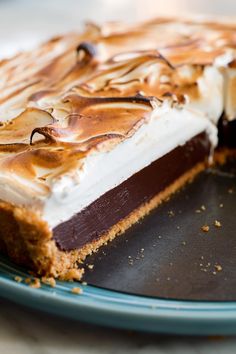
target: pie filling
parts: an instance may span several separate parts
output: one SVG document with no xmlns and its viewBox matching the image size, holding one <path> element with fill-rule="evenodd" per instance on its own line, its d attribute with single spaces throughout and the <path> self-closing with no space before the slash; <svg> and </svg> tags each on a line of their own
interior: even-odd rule
<svg viewBox="0 0 236 354">
<path fill-rule="evenodd" d="M 219 137 L 219 144 L 223 146 L 227 146 L 232 148 L 236 148 L 236 119 L 229 121 L 223 115 L 220 120 L 219 123 L 218 127 Z"/>
<path fill-rule="evenodd" d="M 53 229 L 53 237 L 59 249 L 65 251 L 69 251 L 83 247 L 86 244 L 96 240 L 109 231 L 111 227 L 127 216 L 141 205 L 150 201 L 156 195 L 165 189 L 186 172 L 192 168 L 197 164 L 206 160 L 210 154 L 211 144 L 207 134 L 203 132 L 194 137 L 183 145 L 178 147 L 138 172 L 116 187 L 107 192 L 87 207 L 67 221 L 60 224 Z"/>
</svg>

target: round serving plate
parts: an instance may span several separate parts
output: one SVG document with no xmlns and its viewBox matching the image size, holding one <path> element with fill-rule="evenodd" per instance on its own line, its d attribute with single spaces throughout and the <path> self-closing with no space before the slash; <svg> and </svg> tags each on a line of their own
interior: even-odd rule
<svg viewBox="0 0 236 354">
<path fill-rule="evenodd" d="M 2 256 L 0 262 L 0 295 L 13 301 L 36 309 L 73 319 L 101 325 L 127 329 L 157 332 L 162 333 L 189 334 L 198 334 L 202 335 L 217 334 L 236 334 L 236 302 L 220 302 L 186 301 L 169 300 L 140 296 L 134 296 L 119 292 L 104 289 L 74 282 L 57 282 L 55 288 L 43 284 L 40 289 L 35 289 L 24 283 L 24 279 L 30 276 L 25 271 L 20 268 L 15 266 Z M 83 294 L 77 295 L 72 293 L 72 289 L 78 286 L 83 289 Z M 16 276 L 22 277 L 23 282 L 19 283 L 14 280 Z"/>
<path fill-rule="evenodd" d="M 85 285 L 75 282 L 65 282 L 57 281 L 54 288 L 43 284 L 37 289 L 31 287 L 23 281 L 30 276 L 26 271 L 10 262 L 8 258 L 0 255 L 0 295 L 13 301 L 36 309 L 73 319 L 106 326 L 128 329 L 163 333 L 207 335 L 236 334 L 236 240 L 235 235 L 236 223 L 235 214 L 231 212 L 235 208 L 236 194 L 234 190 L 236 181 L 235 164 L 230 168 L 204 172 L 190 184 L 125 233 L 122 237 L 118 237 L 112 242 L 95 254 L 86 258 L 84 279 L 89 285 Z M 200 226 L 206 224 L 212 225 L 207 235 L 201 231 Z M 80 294 L 73 294 L 72 289 L 78 286 L 84 291 Z M 223 223 L 221 228 L 214 227 L 215 218 Z M 196 213 L 196 208 L 205 205 L 201 213 Z M 17 277 L 21 277 L 22 281 L 17 283 Z"/>
</svg>

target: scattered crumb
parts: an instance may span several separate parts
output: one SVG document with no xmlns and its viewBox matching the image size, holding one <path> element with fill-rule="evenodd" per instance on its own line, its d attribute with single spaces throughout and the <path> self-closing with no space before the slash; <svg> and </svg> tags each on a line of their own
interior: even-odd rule
<svg viewBox="0 0 236 354">
<path fill-rule="evenodd" d="M 31 282 L 31 277 L 30 279 L 29 277 L 25 279 L 25 283 L 28 284 L 32 283 Z"/>
<path fill-rule="evenodd" d="M 159 239 L 163 238 L 161 237 L 163 236 L 158 236 Z"/>
<path fill-rule="evenodd" d="M 83 290 L 79 287 L 75 287 L 71 289 L 71 292 L 74 294 L 78 295 L 83 293 Z"/>
<path fill-rule="evenodd" d="M 200 209 L 196 209 L 195 212 L 197 213 L 201 213 L 201 210 Z"/>
<path fill-rule="evenodd" d="M 37 289 L 41 287 L 41 283 L 39 278 L 34 278 L 34 280 L 33 278 L 29 284 L 30 287 L 35 288 Z"/>
<path fill-rule="evenodd" d="M 216 272 L 214 271 L 211 273 L 214 275 L 216 275 Z"/>
<path fill-rule="evenodd" d="M 214 222 L 215 227 L 220 228 L 222 225 L 220 221 L 216 220 Z"/>
<path fill-rule="evenodd" d="M 200 259 L 204 260 L 204 256 L 201 256 Z"/>
<path fill-rule="evenodd" d="M 182 241 L 182 245 L 186 246 L 184 245 L 186 245 L 186 241 Z"/>
<path fill-rule="evenodd" d="M 143 253 L 144 252 L 144 248 L 141 248 L 140 252 Z"/>
<path fill-rule="evenodd" d="M 223 203 L 222 203 L 218 206 L 221 208 L 223 208 Z"/>
<path fill-rule="evenodd" d="M 89 263 L 88 268 L 92 270 L 94 267 L 94 265 L 93 264 L 90 264 Z"/>
<path fill-rule="evenodd" d="M 169 217 L 171 217 L 175 216 L 175 213 L 171 210 L 169 211 L 168 212 Z"/>
<path fill-rule="evenodd" d="M 203 225 L 201 228 L 202 231 L 204 232 L 208 232 L 210 229 L 211 228 L 207 225 Z"/>
<path fill-rule="evenodd" d="M 170 277 L 167 277 L 167 281 L 170 281 L 171 280 Z"/>
<path fill-rule="evenodd" d="M 229 188 L 231 189 L 228 189 L 228 193 L 231 194 L 233 194 L 233 188 Z"/>
<path fill-rule="evenodd" d="M 217 264 L 214 266 L 216 271 L 219 272 L 223 270 L 221 269 L 223 269 L 221 265 Z"/>
<path fill-rule="evenodd" d="M 48 285 L 52 287 L 55 287 L 56 285 L 56 280 L 52 277 L 47 277 L 49 278 L 45 277 L 42 277 L 41 280 L 42 283 Z"/>
<path fill-rule="evenodd" d="M 83 281 L 81 284 L 85 286 L 87 285 L 87 282 Z"/>
<path fill-rule="evenodd" d="M 201 208 L 202 211 L 205 211 L 206 209 L 205 205 L 202 205 Z"/>
<path fill-rule="evenodd" d="M 180 228 L 180 226 L 175 227 L 179 230 Z"/>
<path fill-rule="evenodd" d="M 23 278 L 19 276 L 15 276 L 14 279 L 16 282 L 21 283 L 23 279 Z"/>
</svg>

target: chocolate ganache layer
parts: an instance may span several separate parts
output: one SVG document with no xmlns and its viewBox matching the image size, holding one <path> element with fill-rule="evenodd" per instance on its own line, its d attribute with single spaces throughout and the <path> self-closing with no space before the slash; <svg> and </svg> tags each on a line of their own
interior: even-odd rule
<svg viewBox="0 0 236 354">
<path fill-rule="evenodd" d="M 74 249 L 78 249 L 88 243 L 98 239 L 102 235 L 106 233 L 112 226 L 127 216 L 134 210 L 143 204 L 149 201 L 156 195 L 167 187 L 187 171 L 206 158 L 209 154 L 211 146 L 207 133 L 201 133 L 196 136 L 183 145 L 176 148 L 161 158 L 155 161 L 129 178 L 121 184 L 106 193 L 80 212 L 67 221 L 60 224 L 53 230 L 53 236 L 58 248 L 65 251 L 70 251 Z"/>
<path fill-rule="evenodd" d="M 221 115 L 223 116 L 221 117 L 218 125 L 219 143 L 222 146 L 226 146 L 234 148 L 236 147 L 236 120 L 230 121 L 228 121 L 225 117 L 225 115 Z"/>
</svg>

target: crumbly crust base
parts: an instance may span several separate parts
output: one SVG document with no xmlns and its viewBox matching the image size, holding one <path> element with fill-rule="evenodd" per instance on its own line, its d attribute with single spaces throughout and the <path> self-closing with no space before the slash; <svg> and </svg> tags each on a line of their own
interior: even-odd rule
<svg viewBox="0 0 236 354">
<path fill-rule="evenodd" d="M 0 250 L 5 253 L 16 263 L 26 267 L 38 276 L 42 276 L 59 278 L 63 280 L 81 280 L 83 273 L 83 268 L 79 268 L 86 257 L 96 251 L 103 245 L 112 240 L 117 236 L 123 234 L 128 228 L 146 215 L 152 210 L 187 183 L 192 181 L 194 177 L 202 171 L 208 166 L 208 162 L 205 161 L 198 164 L 175 181 L 163 191 L 159 193 L 147 203 L 143 204 L 118 223 L 113 226 L 108 232 L 102 235 L 99 239 L 87 244 L 80 249 L 67 252 L 62 251 L 58 249 L 52 236 L 52 232 L 48 227 L 47 223 L 40 219 L 40 216 L 24 208 L 15 206 L 5 202 L 0 202 Z M 221 163 L 226 157 L 226 152 L 220 152 L 218 159 Z"/>
</svg>

